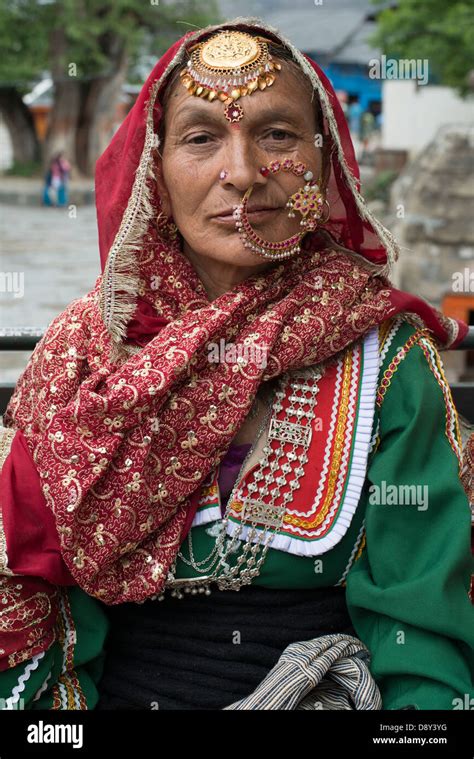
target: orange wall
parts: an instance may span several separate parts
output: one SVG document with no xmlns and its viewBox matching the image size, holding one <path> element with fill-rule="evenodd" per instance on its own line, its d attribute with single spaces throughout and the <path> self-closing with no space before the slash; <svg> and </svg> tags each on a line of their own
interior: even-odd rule
<svg viewBox="0 0 474 759">
<path fill-rule="evenodd" d="M 442 311 L 447 316 L 460 319 L 468 323 L 469 321 L 469 311 L 474 311 L 474 295 L 463 295 L 452 294 L 445 296 L 442 302 Z"/>
</svg>

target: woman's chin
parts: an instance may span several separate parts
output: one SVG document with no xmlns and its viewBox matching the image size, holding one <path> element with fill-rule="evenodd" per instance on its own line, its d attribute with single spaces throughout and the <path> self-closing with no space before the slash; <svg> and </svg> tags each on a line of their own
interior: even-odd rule
<svg viewBox="0 0 474 759">
<path fill-rule="evenodd" d="M 221 245 L 215 249 L 215 253 L 212 257 L 218 260 L 227 262 L 229 265 L 246 267 L 261 266 L 267 261 L 262 256 L 258 255 L 244 245 L 237 235 L 233 239 L 226 242 L 226 250 L 224 251 Z"/>
<path fill-rule="evenodd" d="M 191 251 L 195 250 L 195 256 L 205 259 L 210 259 L 233 266 L 265 268 L 272 263 L 272 259 L 266 258 L 245 246 L 237 230 L 223 224 L 220 229 L 205 239 L 201 238 L 193 245 L 188 245 Z M 286 239 L 297 232 L 286 229 L 279 234 L 278 230 L 270 229 L 264 224 L 260 225 L 254 224 L 255 231 L 267 241 Z"/>
</svg>

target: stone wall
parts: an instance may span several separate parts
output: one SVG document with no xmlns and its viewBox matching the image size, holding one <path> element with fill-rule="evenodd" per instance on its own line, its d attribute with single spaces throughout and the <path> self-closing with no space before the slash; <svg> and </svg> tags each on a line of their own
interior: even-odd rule
<svg viewBox="0 0 474 759">
<path fill-rule="evenodd" d="M 391 215 L 388 224 L 401 246 L 402 252 L 397 268 L 397 282 L 402 289 L 421 295 L 439 308 L 444 296 L 453 294 L 453 273 L 474 269 L 474 127 L 460 126 L 443 126 L 432 142 L 407 165 L 392 186 L 390 206 Z M 462 378 L 464 361 L 450 353 L 449 358 L 450 369 Z"/>
</svg>

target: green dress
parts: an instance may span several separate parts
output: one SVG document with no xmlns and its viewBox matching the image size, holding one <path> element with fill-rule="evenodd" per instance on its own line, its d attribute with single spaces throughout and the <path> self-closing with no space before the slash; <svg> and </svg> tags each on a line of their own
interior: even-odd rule
<svg viewBox="0 0 474 759">
<path fill-rule="evenodd" d="M 252 582 L 271 588 L 345 587 L 347 606 L 356 633 L 371 652 L 370 669 L 380 689 L 385 711 L 413 705 L 418 709 L 463 709 L 474 694 L 474 609 L 468 594 L 473 565 L 470 547 L 471 516 L 468 501 L 459 477 L 460 445 L 457 418 L 438 353 L 428 339 L 412 340 L 418 330 L 408 323 L 398 319 L 380 327 L 380 366 L 377 379 L 378 391 L 365 478 L 356 507 L 342 537 L 320 555 L 298 555 L 293 552 L 270 547 L 261 570 Z M 63 636 L 37 661 L 31 660 L 0 674 L 0 696 L 7 708 L 48 709 L 93 709 L 98 700 L 108 625 L 103 605 L 76 587 L 63 589 Z M 196 518 L 191 530 L 194 559 L 200 561 L 212 551 L 219 520 Z M 185 560 L 177 560 L 175 578 L 198 576 Z M 189 559 L 188 540 L 183 541 L 181 549 L 184 559 Z M 229 561 L 238 560 L 238 550 Z"/>
</svg>

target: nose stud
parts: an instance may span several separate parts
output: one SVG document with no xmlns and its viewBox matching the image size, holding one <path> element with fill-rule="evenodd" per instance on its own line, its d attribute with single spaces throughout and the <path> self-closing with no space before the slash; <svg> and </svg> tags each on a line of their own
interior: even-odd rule
<svg viewBox="0 0 474 759">
<path fill-rule="evenodd" d="M 229 173 L 228 170 L 224 169 L 220 171 L 219 178 L 221 180 L 225 180 Z"/>
</svg>

